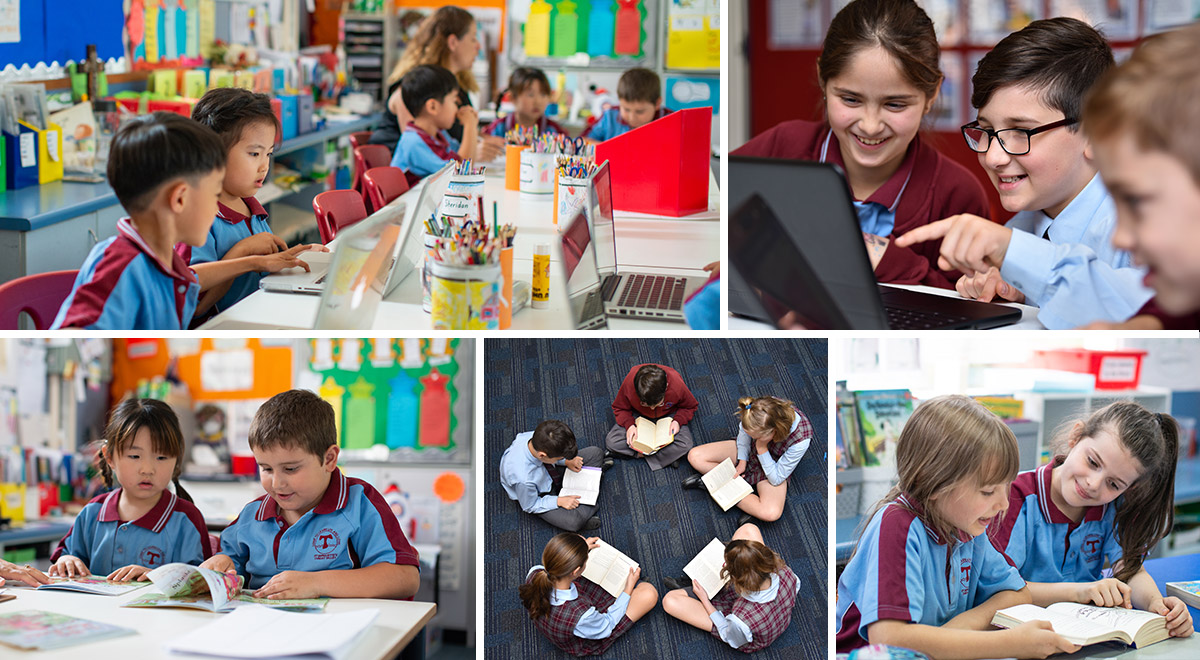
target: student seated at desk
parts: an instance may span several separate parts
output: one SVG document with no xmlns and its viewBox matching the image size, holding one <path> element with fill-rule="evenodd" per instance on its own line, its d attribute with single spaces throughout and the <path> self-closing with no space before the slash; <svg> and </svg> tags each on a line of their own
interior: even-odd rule
<svg viewBox="0 0 1200 660">
<path fill-rule="evenodd" d="M 213 262 L 230 260 L 253 255 L 273 255 L 277 253 L 293 256 L 310 249 L 328 251 L 322 245 L 300 245 L 289 249 L 284 241 L 271 232 L 267 212 L 254 196 L 268 178 L 279 125 L 268 96 L 240 88 L 219 88 L 207 92 L 193 108 L 192 118 L 214 130 L 226 146 L 226 166 L 216 216 L 204 245 L 196 248 L 181 243 L 177 248 L 197 273 L 203 273 Z M 252 270 L 221 282 L 208 289 L 201 289 L 196 316 L 219 313 L 257 290 L 264 272 Z"/>
<path fill-rule="evenodd" d="M 458 83 L 450 71 L 440 66 L 425 65 L 409 70 L 400 83 L 405 106 L 414 118 L 404 130 L 396 146 L 391 165 L 405 170 L 410 185 L 414 185 L 420 180 L 438 170 L 449 160 L 463 161 L 470 158 L 475 151 L 479 131 L 477 115 L 473 107 L 459 105 Z M 447 132 L 457 118 L 464 126 L 462 143 L 449 136 Z"/>
<path fill-rule="evenodd" d="M 403 534 L 395 516 L 380 493 L 365 481 L 347 477 L 336 467 L 339 453 L 333 408 L 311 391 L 291 390 L 272 397 L 257 410 L 249 429 L 249 443 L 259 467 L 261 484 L 267 493 L 244 506 L 237 519 L 221 533 L 221 552 L 203 563 L 203 567 L 242 574 L 257 598 L 353 597 L 411 599 L 419 587 L 418 556 Z"/>
<path fill-rule="evenodd" d="M 212 130 L 192 120 L 166 111 L 134 118 L 120 129 L 112 142 L 107 169 L 109 183 L 129 216 L 117 222 L 117 235 L 95 245 L 81 267 L 72 290 L 61 307 L 51 329 L 74 327 L 105 330 L 187 330 L 196 309 L 199 291 L 251 271 L 277 271 L 288 267 L 307 266 L 288 253 L 252 256 L 228 261 L 196 273 L 174 249 L 180 244 L 203 247 L 216 214 L 226 163 L 225 147 Z"/>
<path fill-rule="evenodd" d="M 904 246 L 931 239 L 941 239 L 939 264 L 965 273 L 956 285 L 960 295 L 985 301 L 997 298 L 1039 306 L 1038 320 L 1049 329 L 1074 328 L 1090 322 L 1124 320 L 1134 314 L 1153 294 L 1142 282 L 1144 271 L 1134 266 L 1129 253 L 1112 247 L 1110 239 L 1116 218 L 1113 202 L 1092 161 L 1093 148 L 1079 126 L 1084 98 L 1095 82 L 1114 65 L 1109 43 L 1095 29 L 1078 19 L 1059 17 L 1034 22 L 1003 40 L 979 62 L 973 81 L 972 105 L 978 110 L 978 119 L 963 127 L 963 135 L 996 188 L 1005 209 L 1018 213 L 1003 226 L 967 213 L 921 227 L 896 240 Z"/>
<path fill-rule="evenodd" d="M 936 104 L 943 75 L 939 67 L 939 48 L 932 21 L 916 3 L 891 0 L 856 0 L 838 12 L 831 22 L 822 47 L 817 73 L 824 100 L 825 119 L 818 122 L 795 120 L 783 122 L 732 152 L 737 155 L 824 162 L 841 166 L 852 194 L 869 259 L 878 282 L 953 288 L 958 273 L 943 273 L 937 266 L 937 245 L 901 246 L 890 238 L 957 213 L 987 214 L 988 205 L 982 184 L 964 167 L 937 151 L 919 135 L 920 125 Z"/>
<path fill-rule="evenodd" d="M 623 134 L 666 116 L 670 111 L 663 106 L 662 85 L 656 73 L 646 68 L 632 68 L 623 73 L 618 82 L 618 92 L 619 108 L 608 108 L 599 119 L 583 133 L 582 137 L 592 141 L 601 142 Z"/>
<path fill-rule="evenodd" d="M 1175 596 L 1164 597 L 1143 565 L 1144 559 L 1172 527 L 1175 477 L 1179 443 L 1179 427 L 1170 415 L 1155 413 L 1132 401 L 1112 403 L 1075 422 L 1056 439 L 1056 456 L 1048 465 L 1018 474 L 1008 494 L 1008 512 L 992 534 L 992 542 L 1008 556 L 1025 580 L 1034 604 L 1045 607 L 1059 601 L 1141 609 L 1165 616 L 1170 636 L 1183 637 L 1193 634 L 1192 620 L 1185 603 Z M 1113 578 L 1101 578 L 1106 561 L 1113 567 Z"/>
<path fill-rule="evenodd" d="M 514 111 L 505 117 L 496 119 L 482 131 L 486 135 L 503 137 L 509 132 L 518 128 L 527 129 L 536 128 L 538 135 L 549 133 L 567 134 L 565 130 L 557 123 L 545 116 L 545 109 L 549 103 L 551 92 L 550 83 L 544 72 L 534 67 L 517 67 L 510 75 L 507 92 L 511 95 Z"/>
<path fill-rule="evenodd" d="M 51 556 L 50 575 L 73 577 L 97 574 L 112 580 L 145 580 L 148 572 L 169 563 L 198 564 L 212 555 L 207 528 L 201 513 L 178 481 L 183 466 L 184 440 L 176 415 L 166 403 L 152 399 L 126 399 L 113 410 L 104 434 L 105 440 L 97 459 L 106 485 L 112 488 L 114 473 L 121 488 L 99 495 L 86 505 Z M 168 482 L 175 485 L 175 493 L 167 489 Z"/>
<path fill-rule="evenodd" d="M 1102 328 L 1193 330 L 1200 328 L 1200 195 L 1200 162 L 1197 158 L 1200 128 L 1195 119 L 1196 99 L 1200 98 L 1200 26 L 1193 26 L 1147 38 L 1122 65 L 1097 84 L 1084 109 L 1084 130 L 1093 142 L 1099 170 L 1116 203 L 1117 223 L 1111 239 L 1115 248 L 1131 252 L 1135 262 L 1147 266 L 1147 284 L 1153 288 L 1156 296 L 1125 323 L 1092 326 Z"/>
</svg>

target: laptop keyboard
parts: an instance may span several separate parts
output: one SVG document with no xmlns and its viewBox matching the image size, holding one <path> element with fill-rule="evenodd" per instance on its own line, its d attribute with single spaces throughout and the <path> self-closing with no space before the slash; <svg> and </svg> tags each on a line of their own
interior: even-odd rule
<svg viewBox="0 0 1200 660">
<path fill-rule="evenodd" d="M 947 327 L 967 320 L 966 316 L 956 315 L 926 310 L 917 310 L 885 306 L 888 322 L 890 329 L 933 329 Z"/>
<path fill-rule="evenodd" d="M 604 312 L 604 301 L 599 292 L 593 291 L 587 295 L 581 315 L 582 320 L 590 320 L 599 317 L 603 320 Z"/>
<path fill-rule="evenodd" d="M 624 278 L 628 281 L 616 306 L 655 310 L 681 310 L 684 297 L 686 280 L 668 276 L 643 275 L 640 274 L 609 278 L 613 283 L 614 290 L 619 280 Z M 609 282 L 605 282 L 606 300 L 611 299 L 611 294 L 607 294 Z"/>
</svg>

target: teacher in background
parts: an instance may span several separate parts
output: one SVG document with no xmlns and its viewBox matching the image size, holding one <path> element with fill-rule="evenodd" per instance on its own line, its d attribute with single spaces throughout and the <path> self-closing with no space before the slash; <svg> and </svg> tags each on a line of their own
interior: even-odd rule
<svg viewBox="0 0 1200 660">
<path fill-rule="evenodd" d="M 401 98 L 400 80 L 409 70 L 422 65 L 440 65 L 454 74 L 459 84 L 460 105 L 471 106 L 467 92 L 477 92 L 479 87 L 470 70 L 481 47 L 476 34 L 476 21 L 468 11 L 454 6 L 446 6 L 440 8 L 424 20 L 388 78 L 389 96 L 380 126 L 371 135 L 369 144 L 382 144 L 394 150 L 404 128 L 412 119 Z M 504 148 L 503 138 L 481 135 L 475 154 L 460 154 L 464 157 L 483 162 L 490 161 L 497 157 Z M 462 125 L 457 120 L 448 133 L 457 140 L 462 140 Z"/>
<path fill-rule="evenodd" d="M 6 581 L 9 580 L 20 582 L 30 586 L 35 587 L 41 584 L 47 584 L 52 581 L 43 573 L 37 569 L 27 564 L 23 566 L 15 564 L 6 560 L 0 559 L 0 578 Z M 0 586 L 4 583 L 0 581 Z"/>
</svg>

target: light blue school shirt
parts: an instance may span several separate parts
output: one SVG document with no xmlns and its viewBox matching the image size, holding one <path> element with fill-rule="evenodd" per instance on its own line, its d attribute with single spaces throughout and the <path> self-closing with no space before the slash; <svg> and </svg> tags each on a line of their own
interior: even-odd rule
<svg viewBox="0 0 1200 660">
<path fill-rule="evenodd" d="M 461 145 L 459 141 L 450 136 L 447 131 L 441 130 L 436 140 L 431 138 L 420 129 L 410 125 L 401 135 L 394 152 L 391 166 L 400 168 L 422 179 L 439 170 L 448 162 L 455 159 L 449 154 L 457 151 Z M 435 153 L 434 144 L 440 153 Z"/>
<path fill-rule="evenodd" d="M 580 617 L 573 631 L 574 636 L 586 639 L 604 639 L 608 637 L 619 623 L 626 612 L 630 601 L 630 595 L 622 591 L 606 612 L 601 613 L 594 607 L 589 607 Z M 559 606 L 579 597 L 577 589 L 573 582 L 568 590 L 553 589 L 550 601 L 551 606 Z M 537 570 L 543 570 L 545 566 L 535 565 L 527 573 L 526 580 Z"/>
<path fill-rule="evenodd" d="M 244 216 L 223 204 L 218 204 L 218 212 L 203 246 L 191 249 L 190 260 L 191 265 L 214 262 L 223 259 L 232 247 L 242 240 L 259 233 L 271 233 L 267 211 L 254 197 L 243 198 L 250 212 L 250 216 Z M 235 278 L 226 294 L 216 303 L 212 313 L 226 310 L 258 289 L 261 280 L 266 274 L 262 272 L 247 272 Z"/>
<path fill-rule="evenodd" d="M 532 514 L 538 514 L 558 508 L 556 495 L 549 492 L 553 486 L 552 479 L 544 463 L 537 459 L 527 448 L 534 432 L 526 432 L 518 434 L 502 456 L 500 466 L 501 483 L 505 491 L 511 499 L 518 501 L 523 511 Z M 562 466 L 564 460 L 557 463 Z"/>
<path fill-rule="evenodd" d="M 1013 232 L 1000 273 L 1004 279 L 1025 294 L 1028 303 L 1039 307 L 1038 320 L 1049 329 L 1075 328 L 1095 321 L 1123 321 L 1133 316 L 1153 295 L 1153 291 L 1142 284 L 1146 269 L 1134 267 L 1130 253 L 1113 248 L 1111 241 L 1116 222 L 1116 210 L 1110 195 L 1098 173 L 1057 217 L 1052 219 L 1041 211 L 1022 211 L 1005 223 Z M 1048 232 L 1049 240 L 1041 237 Z"/>
<path fill-rule="evenodd" d="M 810 446 L 811 437 L 789 448 L 777 462 L 769 452 L 758 454 L 759 461 L 768 480 L 773 486 L 777 486 L 785 481 L 794 470 Z M 737 439 L 737 457 L 739 461 L 748 460 L 754 441 L 746 432 L 743 426 L 739 423 Z M 788 432 L 794 432 L 800 422 L 800 417 L 793 412 L 793 421 Z"/>
<path fill-rule="evenodd" d="M 874 514 L 858 543 L 855 553 L 838 581 L 837 620 L 837 650 L 841 653 L 866 643 L 868 627 L 876 621 L 888 619 L 940 627 L 955 616 L 979 605 L 1001 591 L 1022 589 L 1025 584 L 1017 570 L 994 546 L 986 533 L 954 543 L 952 549 L 935 533 L 924 525 L 916 512 L 921 508 L 903 495 Z"/>
<path fill-rule="evenodd" d="M 1048 583 L 1069 582 L 1089 582 L 1101 579 L 1101 572 L 1106 564 L 1115 564 L 1122 556 L 1122 550 L 1115 533 L 1115 502 L 1100 506 L 1087 507 L 1079 523 L 1075 523 L 1056 506 L 1051 498 L 1052 468 L 1061 462 L 1056 460 L 1037 469 L 1020 473 L 1013 482 L 1009 494 L 1009 509 L 994 538 L 995 544 L 1004 551 L 1027 581 Z"/>
</svg>

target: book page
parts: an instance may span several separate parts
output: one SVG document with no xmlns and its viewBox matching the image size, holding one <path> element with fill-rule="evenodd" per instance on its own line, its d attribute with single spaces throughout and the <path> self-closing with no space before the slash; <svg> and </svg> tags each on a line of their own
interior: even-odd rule
<svg viewBox="0 0 1200 660">
<path fill-rule="evenodd" d="M 1165 627 L 1165 618 L 1159 615 L 1141 610 L 1120 608 L 1098 607 L 1093 605 L 1065 602 L 1060 602 L 1049 605 L 1048 610 L 1078 619 L 1088 620 L 1102 626 L 1125 632 L 1131 640 L 1137 637 L 1140 629 L 1157 620 L 1161 622 L 1160 626 Z"/>
<path fill-rule="evenodd" d="M 714 538 L 684 567 L 684 573 L 696 583 L 700 584 L 710 598 L 716 595 L 724 585 L 728 582 L 728 578 L 721 578 L 721 570 L 724 566 L 724 554 L 725 546 L 718 539 Z"/>
<path fill-rule="evenodd" d="M 723 511 L 727 511 L 754 491 L 742 477 L 739 476 L 728 482 L 717 491 L 712 494 L 714 499 L 722 509 Z"/>
<path fill-rule="evenodd" d="M 707 473 L 702 476 L 702 481 L 710 493 L 714 493 L 736 476 L 736 470 L 731 460 L 727 458 Z"/>
<path fill-rule="evenodd" d="M 148 582 L 128 581 L 121 582 L 115 581 L 109 581 L 102 577 L 92 576 L 71 579 L 52 577 L 52 583 L 38 586 L 38 590 L 65 590 L 104 595 L 122 595 L 150 585 Z"/>
<path fill-rule="evenodd" d="M 564 474 L 562 489 L 558 496 L 567 496 L 576 495 L 580 497 L 579 503 L 585 505 L 595 505 L 598 497 L 602 473 L 602 469 L 597 467 L 584 466 L 578 473 L 567 469 Z"/>
<path fill-rule="evenodd" d="M 996 618 L 1007 617 L 1014 621 L 1022 623 L 1030 621 L 1042 620 L 1050 622 L 1055 632 L 1076 644 L 1083 645 L 1107 639 L 1120 639 L 1118 631 L 1099 622 L 1076 618 L 1067 613 L 1043 608 L 1029 604 L 1022 604 L 997 611 Z M 1071 603 L 1057 603 L 1054 605 L 1079 605 Z M 1134 636 L 1130 635 L 1129 640 Z"/>
<path fill-rule="evenodd" d="M 673 435 L 670 430 L 673 422 L 673 418 L 668 416 L 657 421 L 656 426 L 656 431 L 654 439 L 654 445 L 655 449 L 659 449 L 673 442 Z"/>
<path fill-rule="evenodd" d="M 341 657 L 343 648 L 369 628 L 379 614 L 379 610 L 374 608 L 334 614 L 301 614 L 276 610 L 255 606 L 245 606 L 219 618 L 184 635 L 166 642 L 166 649 L 179 652 L 212 655 L 223 657 L 262 658 L 308 654 Z"/>
<path fill-rule="evenodd" d="M 588 561 L 582 576 L 590 580 L 615 597 L 623 591 L 630 569 L 640 566 L 634 561 L 602 540 L 595 549 L 590 550 Z"/>
<path fill-rule="evenodd" d="M 240 592 L 243 580 L 240 575 L 226 574 L 181 563 L 171 563 L 155 569 L 146 575 L 161 591 L 164 596 L 171 598 L 188 598 L 210 594 L 215 610 L 220 610 Z"/>
</svg>

